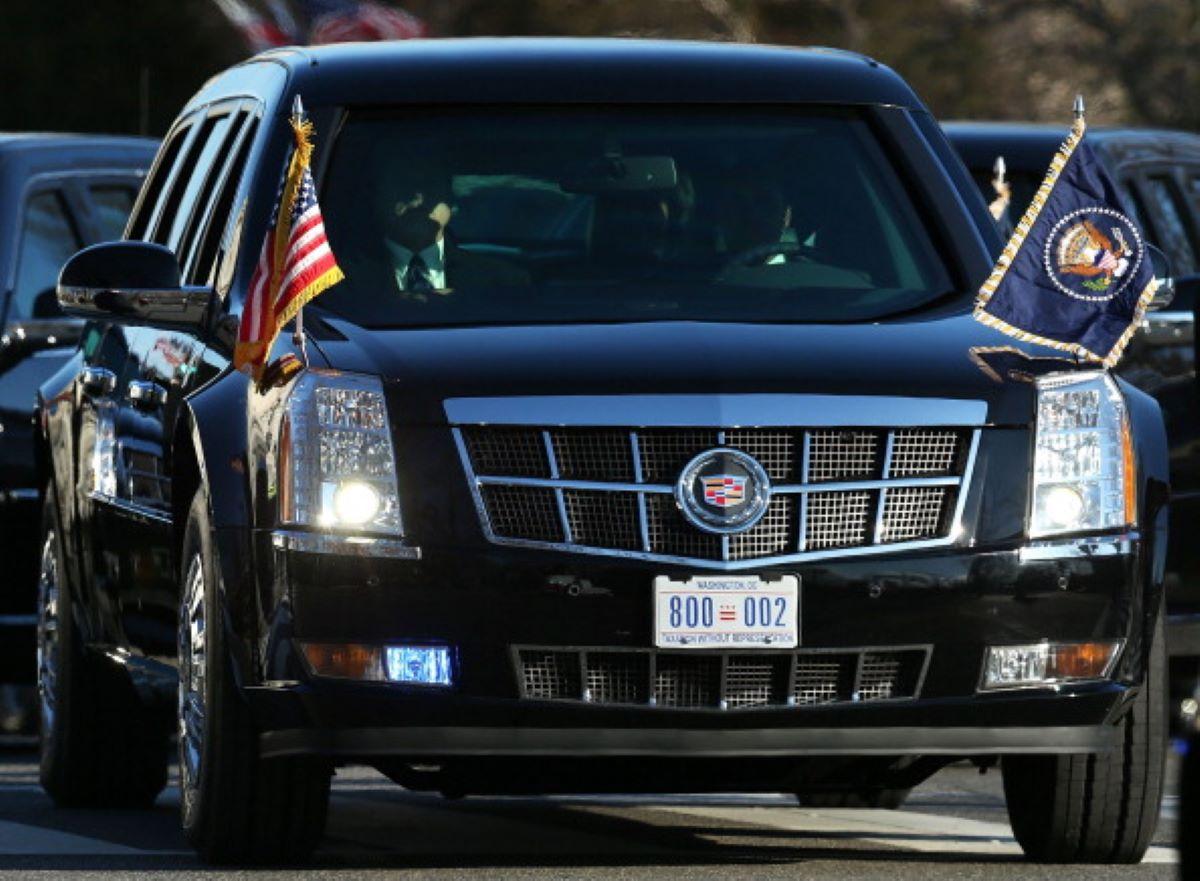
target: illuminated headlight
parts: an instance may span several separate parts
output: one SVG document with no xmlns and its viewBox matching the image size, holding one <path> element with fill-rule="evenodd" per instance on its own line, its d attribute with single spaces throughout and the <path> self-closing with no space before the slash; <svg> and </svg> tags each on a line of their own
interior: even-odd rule
<svg viewBox="0 0 1200 881">
<path fill-rule="evenodd" d="M 1123 398 L 1115 382 L 1103 371 L 1080 374 L 1059 374 L 1042 378 L 1038 383 L 1038 405 L 1030 532 L 1032 537 L 1125 527 L 1135 521 L 1136 496 L 1132 440 Z"/>
<path fill-rule="evenodd" d="M 311 370 L 300 376 L 290 395 L 280 446 L 281 519 L 287 524 L 347 532 L 398 535 L 402 533 L 389 418 L 380 380 L 371 376 Z"/>
</svg>

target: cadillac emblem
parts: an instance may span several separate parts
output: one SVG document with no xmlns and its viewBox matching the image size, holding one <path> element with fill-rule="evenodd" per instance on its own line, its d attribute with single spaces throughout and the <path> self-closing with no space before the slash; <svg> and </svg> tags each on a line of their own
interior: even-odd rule
<svg viewBox="0 0 1200 881">
<path fill-rule="evenodd" d="M 742 451 L 730 448 L 716 448 L 705 452 L 691 460 L 684 468 L 675 486 L 676 500 L 686 519 L 698 528 L 710 533 L 733 534 L 750 529 L 763 517 L 770 499 L 770 481 L 765 471 L 755 459 Z"/>
</svg>

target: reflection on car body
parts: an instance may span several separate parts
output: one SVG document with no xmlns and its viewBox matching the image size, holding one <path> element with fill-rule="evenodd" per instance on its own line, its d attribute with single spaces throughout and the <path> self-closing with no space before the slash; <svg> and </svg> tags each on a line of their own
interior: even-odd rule
<svg viewBox="0 0 1200 881">
<path fill-rule="evenodd" d="M 404 786 L 454 793 L 597 791 L 792 791 L 809 802 L 891 805 L 949 760 L 1000 756 L 1017 837 L 1033 858 L 1103 862 L 1140 860 L 1154 825 L 1160 793 L 1163 640 L 1159 619 L 1168 462 L 1160 412 L 1151 398 L 1104 372 L 1069 362 L 1030 383 L 980 369 L 971 352 L 1001 345 L 1044 358 L 970 319 L 971 300 L 999 244 L 989 215 L 930 115 L 899 77 L 864 57 L 834 52 L 623 41 L 445 41 L 269 53 L 216 77 L 186 106 L 165 141 L 123 241 L 82 251 L 62 270 L 60 298 L 103 330 L 41 394 L 47 483 L 43 573 L 44 786 L 58 803 L 149 802 L 164 785 L 169 734 L 178 733 L 183 831 L 206 860 L 294 859 L 319 844 L 334 763 L 370 763 Z M 308 368 L 258 383 L 230 369 L 231 345 L 272 208 L 290 135 L 284 113 L 300 94 L 318 133 L 314 166 L 327 235 L 347 275 L 304 310 Z M 162 470 L 130 483 L 108 478 L 134 441 L 162 449 Z M 1097 819 L 1086 839 L 1053 813 L 1084 809 Z M 1087 770 L 1112 784 L 1084 793 L 1062 788 Z M 272 355 L 304 355 L 285 333 Z M 455 257 L 481 269 L 456 280 Z"/>
</svg>

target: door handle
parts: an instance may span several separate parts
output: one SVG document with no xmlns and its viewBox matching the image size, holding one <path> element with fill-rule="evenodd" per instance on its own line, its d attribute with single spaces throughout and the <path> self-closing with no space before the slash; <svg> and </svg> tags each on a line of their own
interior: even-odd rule
<svg viewBox="0 0 1200 881">
<path fill-rule="evenodd" d="M 152 382 L 140 380 L 133 380 L 127 385 L 128 396 L 134 407 L 144 410 L 153 410 L 162 405 L 166 398 L 167 392 L 162 386 Z"/>
<path fill-rule="evenodd" d="M 95 366 L 86 366 L 79 372 L 78 377 L 85 392 L 92 395 L 101 396 L 111 394 L 116 385 L 116 377 L 114 373 L 106 368 Z"/>
</svg>

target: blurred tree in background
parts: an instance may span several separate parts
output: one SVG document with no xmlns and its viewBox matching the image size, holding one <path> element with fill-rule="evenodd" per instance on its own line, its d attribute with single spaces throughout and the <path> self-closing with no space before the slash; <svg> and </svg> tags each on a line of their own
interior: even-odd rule
<svg viewBox="0 0 1200 881">
<path fill-rule="evenodd" d="M 566 35 L 654 37 L 831 46 L 864 52 L 903 74 L 940 118 L 1048 120 L 1068 124 L 1072 95 L 1081 91 L 1088 97 L 1089 119 L 1097 123 L 1200 128 L 1200 0 L 736 0 L 407 0 L 399 5 L 424 21 L 431 36 Z M 47 129 L 162 133 L 180 106 L 209 76 L 249 53 L 243 37 L 214 0 L 5 0 L 6 19 L 0 34 L 0 75 L 7 86 L 0 104 L 0 129 Z M 265 12 L 300 5 L 293 0 L 233 0 Z"/>
</svg>

